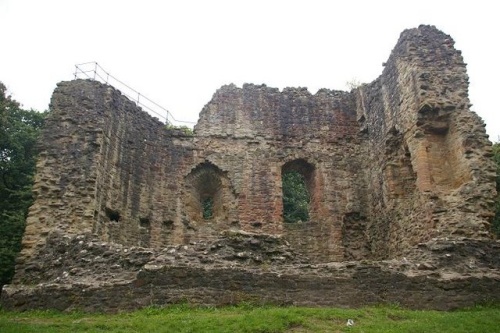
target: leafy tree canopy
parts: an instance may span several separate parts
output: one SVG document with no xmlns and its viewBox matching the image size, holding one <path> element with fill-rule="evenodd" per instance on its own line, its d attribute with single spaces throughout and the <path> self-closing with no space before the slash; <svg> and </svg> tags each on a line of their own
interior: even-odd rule
<svg viewBox="0 0 500 333">
<path fill-rule="evenodd" d="M 283 204 L 283 213 L 284 221 L 290 223 L 301 221 L 309 221 L 309 205 L 310 199 L 308 190 L 303 175 L 296 171 L 290 171 L 284 173 L 282 176 Z"/>
<path fill-rule="evenodd" d="M 33 110 L 23 110 L 20 105 L 7 94 L 6 88 L 0 81 L 0 286 L 10 281 L 14 272 L 14 260 L 20 249 L 27 211 L 32 202 L 32 187 L 36 161 L 36 141 L 46 113 L 40 113 Z"/>
</svg>

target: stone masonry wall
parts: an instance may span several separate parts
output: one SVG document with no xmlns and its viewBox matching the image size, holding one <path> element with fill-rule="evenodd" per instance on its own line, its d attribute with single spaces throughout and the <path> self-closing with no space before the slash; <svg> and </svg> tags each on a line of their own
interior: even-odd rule
<svg viewBox="0 0 500 333">
<path fill-rule="evenodd" d="M 354 207 L 360 207 L 357 159 L 363 155 L 354 114 L 352 94 L 322 90 L 313 96 L 306 89 L 290 89 L 282 92 L 263 86 L 246 85 L 243 89 L 230 86 L 222 87 L 201 114 L 202 120 L 210 112 L 222 114 L 211 116 L 197 126 L 195 136 L 186 135 L 181 131 L 167 130 L 164 125 L 139 109 L 113 88 L 92 81 L 74 81 L 58 84 L 52 103 L 52 110 L 42 142 L 46 142 L 39 163 L 39 175 L 47 173 L 48 177 L 37 182 L 35 188 L 44 187 L 62 175 L 74 173 L 76 178 L 85 183 L 89 194 L 72 191 L 65 192 L 62 205 L 66 210 L 61 216 L 53 211 L 51 230 L 64 230 L 69 234 L 91 231 L 105 241 L 113 241 L 121 244 L 154 247 L 216 237 L 221 230 L 232 229 L 286 235 L 317 261 L 340 260 L 344 259 L 344 244 L 342 240 L 342 218 Z M 312 169 L 308 183 L 311 194 L 311 223 L 286 226 L 282 222 L 281 172 L 287 162 L 294 169 L 306 164 Z M 44 242 L 38 233 L 40 221 L 38 210 L 48 210 L 46 200 L 61 200 L 61 188 L 66 189 L 66 181 L 52 194 L 43 192 L 32 208 L 22 257 L 36 251 L 28 241 L 32 237 Z M 244 133 L 221 123 L 229 103 L 220 100 L 228 96 L 230 101 L 243 101 L 229 108 L 235 114 L 253 115 L 252 124 L 258 123 L 260 127 L 246 128 Z M 78 151 L 82 148 L 70 145 L 72 141 L 86 141 L 92 152 L 85 151 L 86 167 L 94 172 L 90 176 L 78 174 L 83 162 L 57 147 L 67 145 Z M 206 220 L 202 218 L 200 200 L 206 191 L 218 199 L 213 218 Z M 67 113 L 74 125 L 70 134 L 59 129 L 60 117 Z M 88 220 L 87 224 L 72 221 L 81 214 L 66 213 L 71 205 L 78 206 Z M 47 168 L 46 152 L 53 148 L 54 164 Z M 77 104 L 81 96 L 91 96 L 92 103 Z M 304 121 L 319 130 L 308 131 Z M 60 142 L 51 138 L 57 132 Z M 282 112 L 275 115 L 274 106 Z M 303 114 L 300 120 L 293 112 Z M 90 141 L 87 131 L 93 135 Z"/>
<path fill-rule="evenodd" d="M 317 261 L 370 258 L 388 258 L 407 254 L 416 243 L 434 238 L 455 236 L 488 237 L 488 222 L 492 215 L 494 167 L 489 160 L 490 149 L 483 123 L 469 108 L 465 65 L 451 38 L 433 27 L 424 26 L 403 32 L 379 78 L 348 93 L 323 89 L 313 95 L 304 88 L 287 88 L 282 91 L 262 85 L 225 86 L 218 90 L 202 111 L 193 137 L 178 130 L 168 130 L 162 123 L 146 114 L 113 88 L 96 82 L 78 80 L 59 84 L 53 96 L 50 115 L 42 137 L 42 149 L 35 188 L 37 199 L 29 214 L 22 257 L 29 257 L 52 230 L 62 230 L 69 234 L 91 231 L 102 239 L 128 245 L 156 247 L 216 237 L 221 230 L 231 229 L 282 235 Z M 281 174 L 289 169 L 307 172 L 307 186 L 311 196 L 310 221 L 293 225 L 283 223 L 282 212 Z M 208 219 L 202 217 L 202 201 L 208 197 L 214 199 L 214 216 Z"/>
<path fill-rule="evenodd" d="M 125 244 L 152 246 L 167 243 L 173 237 L 171 221 L 175 220 L 176 196 L 168 189 L 182 182 L 176 172 L 189 150 L 184 147 L 183 138 L 177 138 L 175 134 L 167 131 L 162 123 L 152 118 L 129 101 L 113 88 L 94 82 L 78 80 L 59 84 L 53 96 L 50 113 L 42 135 L 40 157 L 37 166 L 38 171 L 35 186 L 36 199 L 28 217 L 22 259 L 32 255 L 51 231 L 60 230 L 69 235 L 84 232 L 93 232 L 104 240 L 110 240 Z"/>
<path fill-rule="evenodd" d="M 355 207 L 360 207 L 360 183 L 357 176 L 363 153 L 354 111 L 354 100 L 351 94 L 323 89 L 313 95 L 303 88 L 288 88 L 281 92 L 274 88 L 247 84 L 240 89 L 233 85 L 222 87 L 200 114 L 200 120 L 195 128 L 197 140 L 203 144 L 200 154 L 229 172 L 238 201 L 239 226 L 242 230 L 286 235 L 289 240 L 316 261 L 342 260 L 344 256 L 344 245 L 342 239 L 342 218 Z M 297 170 L 308 167 L 312 170 L 307 183 L 311 195 L 310 222 L 292 225 L 283 223 L 282 213 L 283 207 L 282 200 L 281 175 L 287 166 Z"/>
<path fill-rule="evenodd" d="M 23 241 L 23 254 L 21 258 L 34 256 L 40 247 L 44 245 L 45 238 L 51 231 L 60 230 L 69 234 L 92 231 L 96 221 L 94 213 L 95 207 L 98 168 L 95 162 L 99 155 L 99 141 L 102 135 L 100 130 L 104 122 L 99 106 L 103 102 L 96 90 L 80 89 L 80 85 L 86 87 L 84 82 L 73 82 L 72 95 L 62 93 L 60 89 L 56 89 L 53 96 L 50 115 L 47 119 L 40 140 L 40 150 L 34 187 L 35 203 L 30 209 Z M 78 117 L 79 113 L 85 116 Z"/>
<path fill-rule="evenodd" d="M 483 122 L 469 110 L 468 89 L 468 77 L 460 51 L 454 49 L 451 37 L 430 26 L 423 26 L 403 32 L 388 61 L 381 76 L 371 84 L 360 87 L 357 92 L 358 118 L 368 138 L 371 168 L 367 169 L 370 175 L 370 217 L 368 232 L 373 250 L 383 257 L 391 257 L 405 252 L 417 243 L 437 237 L 488 237 L 489 223 L 493 212 L 494 182 L 496 171 L 491 161 L 491 146 L 486 135 Z"/>
<path fill-rule="evenodd" d="M 156 304 L 166 295 L 162 285 L 178 295 L 170 299 L 192 298 L 206 287 L 214 292 L 197 297 L 196 302 L 206 303 L 213 296 L 218 304 L 245 288 L 253 296 L 289 302 L 289 291 L 295 295 L 292 304 L 334 304 L 351 305 L 412 297 L 404 288 L 414 291 L 424 287 L 411 306 L 437 292 L 442 298 L 450 296 L 463 306 L 484 298 L 469 286 L 465 298 L 442 287 L 449 283 L 465 288 L 463 277 L 479 285 L 487 294 L 498 288 L 498 263 L 483 249 L 498 249 L 489 232 L 495 194 L 495 173 L 491 148 L 481 119 L 469 109 L 467 72 L 460 52 L 454 49 L 451 37 L 428 25 L 404 31 L 389 58 L 380 77 L 349 92 L 322 89 L 313 95 L 304 88 L 287 88 L 282 91 L 262 85 L 245 84 L 241 89 L 233 85 L 222 86 L 201 112 L 193 134 L 170 128 L 146 113 L 112 87 L 93 81 L 78 80 L 60 83 L 52 96 L 51 111 L 41 138 L 34 191 L 37 198 L 30 210 L 14 282 L 2 301 L 15 308 L 29 297 L 55 292 L 61 299 L 81 297 L 80 307 L 97 296 L 72 289 L 82 283 L 113 298 L 114 293 L 129 290 L 130 294 Z M 309 222 L 283 223 L 282 173 L 295 170 L 303 175 L 310 195 Z M 474 252 L 469 263 L 484 261 L 480 273 L 472 263 L 470 273 L 441 262 L 442 252 L 428 260 L 422 249 L 442 241 L 446 249 L 454 248 L 457 242 Z M 233 246 L 231 260 L 219 260 L 221 253 L 212 253 L 227 232 L 251 237 L 241 241 L 250 247 Z M 432 271 L 444 265 L 443 275 L 419 274 L 399 267 L 406 260 L 414 260 L 416 270 Z M 187 250 L 195 246 L 196 264 L 180 255 L 165 264 L 170 251 Z M 369 267 L 345 264 L 331 268 L 327 262 L 386 260 Z M 117 269 L 104 276 L 91 272 L 92 260 Z M 342 282 L 351 292 L 342 297 L 328 285 Z M 259 266 L 233 272 L 233 259 Z M 276 239 L 277 248 L 262 249 L 260 237 Z M 95 243 L 107 248 L 91 259 L 84 256 L 96 250 Z M 205 202 L 210 202 L 212 216 L 203 216 Z M 205 275 L 226 285 L 216 286 L 205 279 Z M 305 263 L 322 263 L 321 268 L 304 267 Z M 34 284 L 42 284 L 40 291 L 23 287 Z M 267 266 L 277 267 L 275 276 L 266 272 Z M 386 298 L 373 296 L 378 292 L 391 293 Z M 65 244 L 60 251 L 52 248 L 60 241 Z M 442 309 L 441 302 L 428 303 Z M 313 291 L 316 280 L 322 287 Z M 91 246 L 81 250 L 82 241 Z M 361 288 L 358 283 L 374 283 Z M 392 283 L 396 290 L 386 291 Z M 453 258 L 452 250 L 444 257 Z M 361 297 L 363 291 L 372 296 Z M 71 284 L 64 282 L 71 275 Z M 461 262 L 470 257 L 464 254 Z"/>
<path fill-rule="evenodd" d="M 20 310 L 52 308 L 63 311 L 120 312 L 152 305 L 163 305 L 185 302 L 190 304 L 217 306 L 250 302 L 256 304 L 276 304 L 280 305 L 356 307 L 365 305 L 394 304 L 415 309 L 434 309 L 447 310 L 500 301 L 499 274 L 500 242 L 462 239 L 453 241 L 437 240 L 419 244 L 413 259 L 374 261 L 351 261 L 314 264 L 294 250 L 283 238 L 269 235 L 234 232 L 225 232 L 218 240 L 193 242 L 188 245 L 169 246 L 156 250 L 99 241 L 88 234 L 70 236 L 53 233 L 47 238 L 46 246 L 40 250 L 40 261 L 24 272 L 24 283 L 5 286 L 1 298 L 3 308 Z"/>
</svg>

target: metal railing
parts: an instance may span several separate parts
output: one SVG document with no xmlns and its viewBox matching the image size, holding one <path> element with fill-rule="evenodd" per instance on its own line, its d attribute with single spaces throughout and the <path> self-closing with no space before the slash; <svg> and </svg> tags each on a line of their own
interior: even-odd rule
<svg viewBox="0 0 500 333">
<path fill-rule="evenodd" d="M 96 61 L 78 64 L 75 65 L 74 79 L 88 79 L 95 80 L 112 86 L 119 90 L 125 96 L 136 103 L 136 105 L 140 107 L 149 113 L 157 116 L 160 120 L 164 120 L 167 125 L 183 125 L 191 127 L 195 124 L 195 122 L 180 120 L 176 119 L 168 110 L 131 87 L 115 77 L 101 67 Z"/>
</svg>

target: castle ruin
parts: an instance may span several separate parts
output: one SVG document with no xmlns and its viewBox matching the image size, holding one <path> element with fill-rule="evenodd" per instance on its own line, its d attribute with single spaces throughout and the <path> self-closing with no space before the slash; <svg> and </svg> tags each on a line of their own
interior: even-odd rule
<svg viewBox="0 0 500 333">
<path fill-rule="evenodd" d="M 494 212 L 496 166 L 491 162 L 492 150 L 482 120 L 469 108 L 467 67 L 452 38 L 429 25 L 404 31 L 377 79 L 347 92 L 323 89 L 313 95 L 304 88 L 273 89 L 264 85 L 222 86 L 201 112 L 193 134 L 170 128 L 146 113 L 112 87 L 95 81 L 79 80 L 59 83 L 53 95 L 50 114 L 42 134 L 34 191 L 37 198 L 29 213 L 22 251 L 18 259 L 14 281 L 2 291 L 2 305 L 9 309 L 48 308 L 115 311 L 185 301 L 196 304 L 222 305 L 246 301 L 304 305 L 353 306 L 389 302 L 416 308 L 447 309 L 500 299 L 500 244 L 491 238 L 490 225 Z M 282 174 L 292 170 L 302 174 L 310 197 L 309 221 L 288 224 L 283 221 Z M 209 218 L 203 216 L 203 201 L 210 199 L 213 211 Z"/>
</svg>

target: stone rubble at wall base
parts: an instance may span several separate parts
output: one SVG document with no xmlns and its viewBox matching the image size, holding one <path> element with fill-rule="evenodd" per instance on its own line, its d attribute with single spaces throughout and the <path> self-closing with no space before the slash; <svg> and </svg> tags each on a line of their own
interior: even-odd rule
<svg viewBox="0 0 500 333">
<path fill-rule="evenodd" d="M 50 308 L 68 311 L 74 310 L 115 312 L 135 309 L 151 305 L 164 305 L 186 302 L 196 305 L 222 306 L 243 303 L 309 306 L 329 306 L 350 307 L 381 304 L 395 304 L 414 309 L 434 309 L 447 310 L 500 301 L 499 279 L 500 242 L 469 240 L 434 240 L 418 245 L 414 257 L 377 261 L 352 261 L 312 264 L 309 259 L 296 253 L 284 239 L 267 235 L 236 232 L 227 232 L 215 241 L 192 242 L 188 245 L 170 246 L 160 250 L 135 247 L 130 248 L 93 239 L 91 235 L 66 236 L 55 233 L 51 235 L 37 262 L 25 268 L 20 276 L 33 284 L 6 286 L 2 293 L 2 306 L 7 309 L 21 310 Z"/>
</svg>

